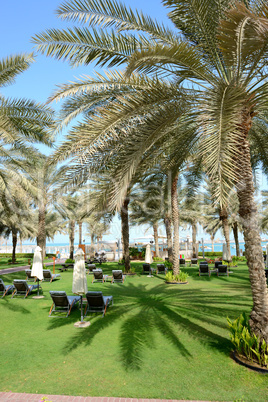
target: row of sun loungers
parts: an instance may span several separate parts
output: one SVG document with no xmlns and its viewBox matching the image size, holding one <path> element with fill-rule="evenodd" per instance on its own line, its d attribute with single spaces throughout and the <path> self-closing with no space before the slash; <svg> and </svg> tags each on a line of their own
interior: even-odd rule
<svg viewBox="0 0 268 402">
<path fill-rule="evenodd" d="M 43 281 L 51 282 L 56 279 L 59 278 L 61 278 L 61 275 L 59 274 L 53 274 L 49 269 L 45 269 L 43 270 L 43 274 L 44 278 Z M 25 272 L 26 276 L 26 280 L 30 282 L 31 281 L 35 282 L 36 281 L 36 277 L 32 276 L 31 271 L 30 269 L 26 269 Z"/>
<path fill-rule="evenodd" d="M 82 300 L 79 296 L 68 296 L 65 291 L 50 291 L 50 295 L 52 299 L 53 303 L 49 313 L 49 317 L 54 317 L 58 315 L 58 313 L 66 312 L 66 317 L 68 317 L 71 311 L 73 306 L 74 306 Z M 103 296 L 102 292 L 100 291 L 95 292 L 91 291 L 86 293 L 86 297 L 84 300 L 86 304 L 84 312 L 84 316 L 86 316 L 88 312 L 92 312 L 96 313 L 100 312 L 105 316 L 107 309 L 109 305 L 113 305 L 113 296 Z"/>
</svg>

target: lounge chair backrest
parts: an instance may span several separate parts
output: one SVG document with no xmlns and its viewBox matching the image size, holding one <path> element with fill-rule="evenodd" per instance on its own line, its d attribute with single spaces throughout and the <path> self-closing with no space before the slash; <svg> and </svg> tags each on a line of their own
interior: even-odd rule
<svg viewBox="0 0 268 402">
<path fill-rule="evenodd" d="M 150 264 L 146 263 L 144 264 L 143 265 L 143 271 L 148 272 L 150 271 Z"/>
<path fill-rule="evenodd" d="M 43 275 L 45 279 L 51 279 L 52 275 L 51 271 L 48 269 L 47 270 L 43 270 Z"/>
<path fill-rule="evenodd" d="M 101 291 L 97 292 L 87 292 L 86 296 L 89 307 L 97 310 L 99 309 L 101 311 L 103 310 L 104 304 L 103 295 Z"/>
<path fill-rule="evenodd" d="M 88 264 L 88 269 L 91 271 L 93 271 L 93 269 L 96 269 L 96 265 L 94 264 Z"/>
<path fill-rule="evenodd" d="M 191 264 L 197 264 L 198 263 L 198 259 L 196 258 L 192 258 L 191 260 Z"/>
<path fill-rule="evenodd" d="M 209 265 L 201 264 L 199 268 L 200 272 L 203 273 L 207 273 L 209 269 L 208 266 Z"/>
<path fill-rule="evenodd" d="M 162 271 L 160 272 L 165 271 L 166 268 L 164 264 L 157 264 L 157 267 L 158 271 Z"/>
<path fill-rule="evenodd" d="M 227 265 L 223 265 L 222 264 L 218 265 L 218 272 L 222 273 L 226 273 L 227 271 Z"/>
<path fill-rule="evenodd" d="M 27 269 L 25 271 L 26 275 L 29 279 L 33 279 L 36 278 L 32 276 L 31 269 Z"/>
<path fill-rule="evenodd" d="M 185 259 L 181 258 L 180 257 L 179 263 L 181 264 L 185 264 Z"/>
<path fill-rule="evenodd" d="M 208 266 L 208 263 L 205 261 L 201 261 L 200 263 L 200 267 L 201 265 L 204 266 Z"/>
<path fill-rule="evenodd" d="M 112 274 L 115 280 L 116 279 L 123 279 L 123 274 L 122 270 L 112 270 Z"/>
<path fill-rule="evenodd" d="M 55 305 L 58 306 L 63 307 L 67 307 L 69 304 L 67 296 L 65 291 L 50 291 L 50 294 Z"/>
<path fill-rule="evenodd" d="M 0 279 L 0 291 L 5 291 L 5 287 L 4 283 L 2 279 Z"/>
<path fill-rule="evenodd" d="M 222 262 L 220 261 L 215 261 L 215 268 L 218 268 L 219 265 L 222 265 Z"/>
<path fill-rule="evenodd" d="M 15 278 L 13 282 L 18 292 L 25 292 L 23 291 L 27 292 L 29 288 L 26 280 L 17 280 Z"/>
<path fill-rule="evenodd" d="M 102 270 L 98 269 L 93 269 L 94 278 L 97 279 L 101 279 L 103 278 L 103 274 Z"/>
</svg>

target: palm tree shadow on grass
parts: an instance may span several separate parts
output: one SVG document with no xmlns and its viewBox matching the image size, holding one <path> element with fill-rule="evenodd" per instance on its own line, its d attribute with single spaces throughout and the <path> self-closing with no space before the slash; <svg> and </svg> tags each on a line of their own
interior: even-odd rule
<svg viewBox="0 0 268 402">
<path fill-rule="evenodd" d="M 222 353 L 229 355 L 231 347 L 231 343 L 228 338 L 218 334 L 218 330 L 228 328 L 223 323 L 223 317 L 236 317 L 240 312 L 244 311 L 245 303 L 250 301 L 250 297 L 245 297 L 237 302 L 237 295 L 228 295 L 212 290 L 208 292 L 201 289 L 185 289 L 175 287 L 167 292 L 164 284 L 160 284 L 152 289 L 147 289 L 148 285 L 144 284 L 136 285 L 129 282 L 128 286 L 113 288 L 115 306 L 109 308 L 105 317 L 97 316 L 88 316 L 91 322 L 91 326 L 85 329 L 77 331 L 63 348 L 62 353 L 67 354 L 79 347 L 89 347 L 93 342 L 96 336 L 118 322 L 121 327 L 120 331 L 119 342 L 121 354 L 120 359 L 125 369 L 136 371 L 142 368 L 146 348 L 156 347 L 154 343 L 154 331 L 158 331 L 165 337 L 167 342 L 173 345 L 179 353 L 187 359 L 191 359 L 191 354 L 181 340 L 179 334 L 184 331 L 191 337 L 209 348 L 214 348 Z M 70 324 L 70 319 L 59 319 L 50 323 L 50 329 Z M 76 311 L 72 318 L 72 322 L 77 321 L 80 312 Z"/>
</svg>

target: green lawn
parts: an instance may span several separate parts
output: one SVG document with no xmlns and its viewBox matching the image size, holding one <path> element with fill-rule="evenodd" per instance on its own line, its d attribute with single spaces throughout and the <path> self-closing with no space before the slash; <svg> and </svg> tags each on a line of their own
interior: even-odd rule
<svg viewBox="0 0 268 402">
<path fill-rule="evenodd" d="M 28 265 L 28 262 L 29 258 L 20 257 L 16 258 L 16 264 L 8 263 L 8 259 L 9 260 L 12 258 L 10 257 L 0 257 L 0 272 L 2 268 L 3 269 L 6 269 L 14 267 L 23 266 Z M 51 262 L 54 260 L 50 258 L 46 258 L 44 261 L 44 263 Z M 32 259 L 31 260 L 32 262 Z"/>
<path fill-rule="evenodd" d="M 63 272 L 61 280 L 42 284 L 45 298 L 40 300 L 7 297 L 0 300 L 1 324 L 1 344 L 0 391 L 54 394 L 142 398 L 214 400 L 223 401 L 267 401 L 268 375 L 259 374 L 237 364 L 229 357 L 232 349 L 225 317 L 236 318 L 243 311 L 250 312 L 252 303 L 247 268 L 241 262 L 230 277 L 198 277 L 198 268 L 184 268 L 190 275 L 188 285 L 165 285 L 163 276 L 150 278 L 139 274 L 128 278 L 124 284 L 98 283 L 91 284 L 91 276 L 88 276 L 88 290 L 102 290 L 104 295 L 114 295 L 114 306 L 109 308 L 104 318 L 99 315 L 86 316 L 86 320 L 90 320 L 91 326 L 85 329 L 75 328 L 73 324 L 80 319 L 80 311 L 76 307 L 68 318 L 47 318 L 52 301 L 48 290 L 64 290 L 71 295 L 72 281 L 72 271 Z M 7 284 L 15 278 L 24 278 L 24 273 L 1 276 Z M 118 265 L 109 263 L 102 265 L 104 272 L 109 273 Z M 141 269 L 141 263 L 132 263 L 138 273 Z"/>
</svg>

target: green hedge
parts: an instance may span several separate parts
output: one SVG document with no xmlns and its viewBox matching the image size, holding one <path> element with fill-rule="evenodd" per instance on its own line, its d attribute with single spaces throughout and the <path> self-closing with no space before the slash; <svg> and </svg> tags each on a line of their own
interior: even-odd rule
<svg viewBox="0 0 268 402">
<path fill-rule="evenodd" d="M 16 253 L 16 258 L 33 258 L 34 253 Z M 12 257 L 12 253 L 0 253 L 0 259 L 1 257 L 4 258 L 10 258 Z M 56 254 L 48 253 L 47 252 L 46 257 L 50 258 L 54 256 L 55 258 L 56 256 Z"/>
<path fill-rule="evenodd" d="M 222 256 L 222 252 L 204 252 L 205 257 L 206 256 L 208 257 L 215 256 Z M 201 256 L 203 255 L 203 253 L 201 252 L 199 252 L 198 255 Z"/>
</svg>

